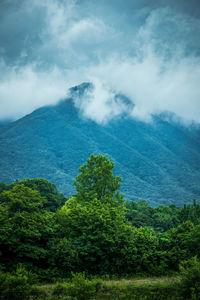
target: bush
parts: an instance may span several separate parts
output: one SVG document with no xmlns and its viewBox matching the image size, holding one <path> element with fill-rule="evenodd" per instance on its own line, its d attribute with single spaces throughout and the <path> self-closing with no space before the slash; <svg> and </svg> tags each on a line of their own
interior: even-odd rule
<svg viewBox="0 0 200 300">
<path fill-rule="evenodd" d="M 53 296 L 67 295 L 65 294 L 67 294 L 67 290 L 68 286 L 67 284 L 61 283 L 58 282 L 58 284 L 57 282 L 53 290 L 53 294 L 52 292 Z"/>
<path fill-rule="evenodd" d="M 39 268 L 41 269 L 37 269 L 37 274 L 39 283 L 40 282 L 47 282 L 56 283 L 61 276 L 60 275 L 59 271 L 55 268 L 51 267 L 52 268 L 45 269 Z"/>
<path fill-rule="evenodd" d="M 180 265 L 180 270 L 182 277 L 181 283 L 180 284 L 182 292 L 184 296 L 189 297 L 193 299 L 200 299 L 200 262 L 197 258 L 196 256 L 184 262 Z"/>
<path fill-rule="evenodd" d="M 75 273 L 77 274 L 72 273 L 73 276 L 72 281 L 68 288 L 68 295 L 74 297 L 75 297 L 79 300 L 88 300 L 94 297 L 99 288 L 100 288 L 101 284 L 102 281 L 99 279 L 94 279 L 90 280 L 86 278 L 84 271 L 83 273 Z"/>
<path fill-rule="evenodd" d="M 0 295 L 1 299 L 7 299 L 5 300 L 12 299 L 21 299 L 19 300 L 25 299 L 29 296 L 32 290 L 32 284 L 36 282 L 36 278 L 35 274 L 28 272 L 22 265 L 18 266 L 16 272 L 10 273 L 6 273 L 0 272 Z"/>
</svg>

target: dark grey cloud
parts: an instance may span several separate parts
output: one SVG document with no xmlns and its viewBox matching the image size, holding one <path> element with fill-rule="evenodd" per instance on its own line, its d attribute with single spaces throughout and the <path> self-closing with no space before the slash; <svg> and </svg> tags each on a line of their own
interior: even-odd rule
<svg viewBox="0 0 200 300">
<path fill-rule="evenodd" d="M 84 81 L 93 81 L 96 87 L 91 95 L 85 98 L 81 109 L 86 116 L 100 122 L 106 122 L 111 118 L 119 115 L 126 109 L 112 99 L 115 93 L 125 93 L 135 104 L 134 109 L 128 114 L 148 121 L 153 113 L 157 113 L 167 110 L 171 111 L 188 120 L 200 121 L 200 91 L 198 81 L 200 77 L 200 42 L 199 38 L 200 24 L 200 6 L 198 0 L 134 0 L 123 1 L 119 0 L 28 0 L 2 0 L 0 4 L 0 119 L 9 118 L 17 118 L 45 104 L 54 104 L 61 98 L 65 97 L 68 88 Z"/>
</svg>

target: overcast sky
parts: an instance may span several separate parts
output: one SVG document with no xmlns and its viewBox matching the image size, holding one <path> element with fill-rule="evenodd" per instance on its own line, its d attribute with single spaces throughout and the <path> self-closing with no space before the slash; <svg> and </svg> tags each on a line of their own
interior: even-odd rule
<svg viewBox="0 0 200 300">
<path fill-rule="evenodd" d="M 187 121 L 200 121 L 200 0 L 194 0 L 65 0 L 0 0 L 0 120 L 7 119 L 16 119 L 44 105 L 57 103 L 60 99 L 66 97 L 68 88 L 86 81 L 94 82 L 95 89 L 82 103 L 81 108 L 86 116 L 98 122 L 103 123 L 127 110 L 121 103 L 113 100 L 115 93 L 121 93 L 127 96 L 134 103 L 134 107 L 126 112 L 132 117 L 147 121 L 151 119 L 151 115 L 165 111 L 170 111 Z"/>
</svg>

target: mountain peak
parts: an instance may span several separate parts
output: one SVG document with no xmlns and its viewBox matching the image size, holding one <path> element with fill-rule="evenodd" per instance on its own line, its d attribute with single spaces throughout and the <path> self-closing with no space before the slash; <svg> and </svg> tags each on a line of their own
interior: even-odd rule
<svg viewBox="0 0 200 300">
<path fill-rule="evenodd" d="M 89 92 L 93 91 L 94 87 L 94 85 L 90 82 L 84 82 L 79 85 L 77 85 L 69 89 L 69 93 L 68 93 L 70 97 L 75 98 L 79 97 L 77 98 L 83 97 L 89 90 Z"/>
<path fill-rule="evenodd" d="M 154 206 L 161 204 L 170 204 L 182 205 L 195 199 L 199 199 L 200 191 L 199 183 L 200 179 L 200 149 L 198 128 L 193 128 L 189 130 L 170 119 L 166 122 L 163 118 L 155 117 L 154 124 L 143 123 L 133 118 L 126 118 L 112 122 L 108 125 L 102 126 L 97 122 L 91 122 L 81 116 L 83 106 L 92 99 L 95 86 L 89 82 L 85 82 L 70 89 L 68 97 L 56 105 L 41 108 L 0 130 L 0 181 L 9 183 L 16 179 L 31 178 L 44 178 L 55 183 L 62 192 L 69 198 L 74 192 L 73 181 L 79 168 L 91 154 L 107 154 L 116 164 L 116 174 L 120 174 L 123 179 L 122 191 L 128 200 L 137 200 L 144 199 Z M 111 102 L 114 106 L 118 105 L 124 109 L 120 110 L 125 114 L 134 109 L 134 104 L 128 97 L 113 92 Z M 92 109 L 86 117 L 93 117 Z M 97 107 L 101 113 L 102 106 Z"/>
</svg>

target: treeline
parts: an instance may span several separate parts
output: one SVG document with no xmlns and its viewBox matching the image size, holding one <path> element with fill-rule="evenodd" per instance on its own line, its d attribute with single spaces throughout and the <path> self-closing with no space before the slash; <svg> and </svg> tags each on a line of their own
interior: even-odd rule
<svg viewBox="0 0 200 300">
<path fill-rule="evenodd" d="M 11 272 L 16 269 L 19 264 L 37 275 L 40 280 L 52 281 L 58 278 L 69 277 L 72 272 L 84 272 L 97 275 L 114 274 L 120 276 L 137 274 L 160 275 L 170 274 L 179 270 L 179 265 L 189 259 L 200 256 L 200 205 L 194 201 L 192 205 L 186 205 L 182 208 L 173 205 L 151 208 L 145 201 L 133 202 L 126 202 L 119 192 L 121 177 L 112 175 L 114 165 L 106 156 L 98 155 L 91 155 L 86 164 L 81 167 L 74 183 L 77 191 L 71 198 L 67 199 L 57 191 L 56 186 L 44 179 L 27 179 L 7 185 L 1 182 L 0 189 L 0 271 Z"/>
<path fill-rule="evenodd" d="M 197 203 L 196 200 L 193 200 L 193 204 L 185 204 L 184 207 L 178 207 L 173 204 L 165 206 L 159 206 L 155 208 L 150 207 L 145 200 L 141 200 L 136 203 L 132 201 L 124 203 L 127 209 L 126 214 L 127 219 L 131 222 L 132 225 L 138 228 L 141 227 L 151 227 L 156 231 L 165 232 L 182 224 L 187 221 L 191 221 L 195 225 L 200 225 L 200 204 Z"/>
</svg>

